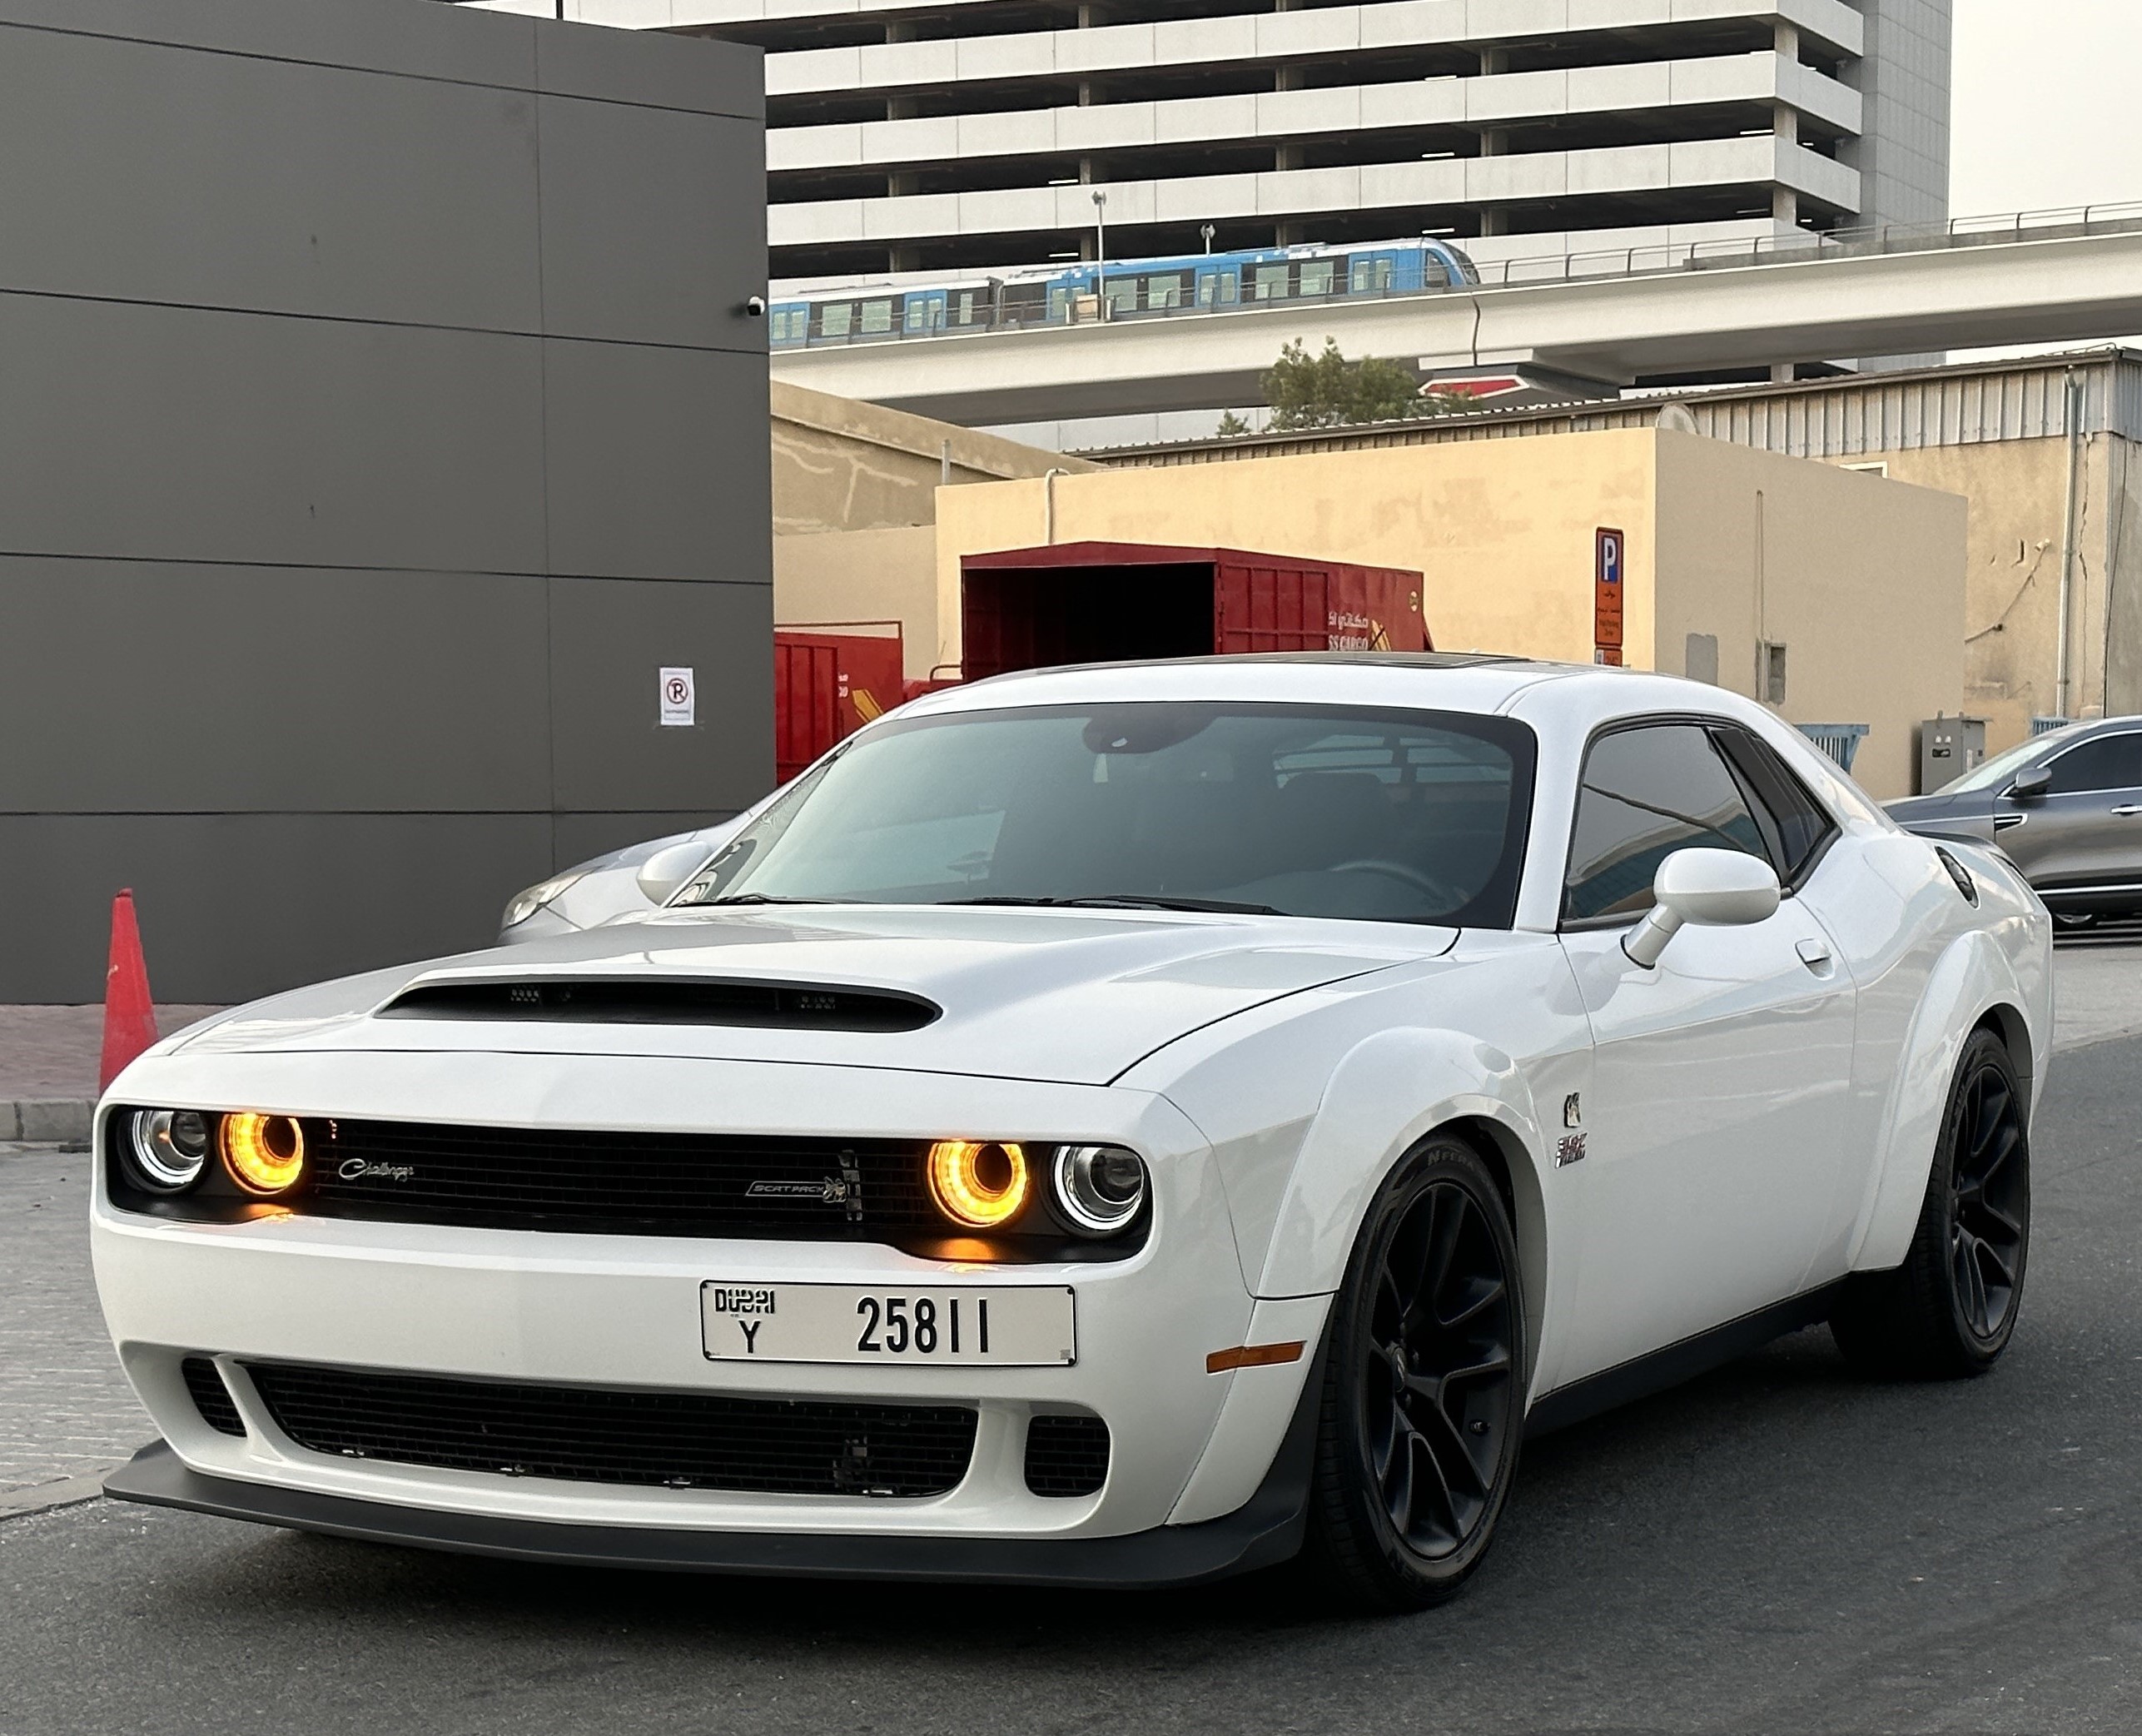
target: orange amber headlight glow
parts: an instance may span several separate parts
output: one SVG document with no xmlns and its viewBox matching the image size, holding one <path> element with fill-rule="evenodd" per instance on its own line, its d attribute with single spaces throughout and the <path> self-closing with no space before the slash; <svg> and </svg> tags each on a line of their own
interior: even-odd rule
<svg viewBox="0 0 2142 1736">
<path fill-rule="evenodd" d="M 1031 1171 L 1021 1146 L 1012 1142 L 941 1142 L 930 1147 L 927 1170 L 930 1189 L 938 1208 L 956 1223 L 977 1230 L 1001 1226 L 1016 1216 L 1028 1200 L 1031 1186 Z"/>
<path fill-rule="evenodd" d="M 304 1139 L 300 1124 L 292 1117 L 247 1112 L 226 1114 L 221 1121 L 220 1143 L 226 1166 L 241 1186 L 255 1194 L 271 1195 L 283 1192 L 298 1182 L 304 1168 Z"/>
</svg>

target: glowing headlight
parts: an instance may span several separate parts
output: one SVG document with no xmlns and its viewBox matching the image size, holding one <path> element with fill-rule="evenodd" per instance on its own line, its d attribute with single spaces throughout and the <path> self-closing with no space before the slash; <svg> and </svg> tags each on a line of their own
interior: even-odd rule
<svg viewBox="0 0 2142 1736">
<path fill-rule="evenodd" d="M 200 1179 L 210 1147 L 209 1119 L 195 1111 L 156 1110 L 139 1112 L 132 1116 L 127 1138 L 127 1157 L 136 1181 L 153 1191 L 175 1193 L 184 1190 Z"/>
<path fill-rule="evenodd" d="M 560 896 L 582 877 L 579 873 L 567 873 L 553 877 L 524 890 L 509 901 L 504 912 L 501 926 L 509 928 L 524 921 Z"/>
<path fill-rule="evenodd" d="M 1146 1165 L 1135 1153 L 1116 1147 L 1069 1146 L 1058 1147 L 1050 1170 L 1056 1205 L 1071 1226 L 1083 1234 L 1097 1236 L 1114 1234 L 1130 1226 L 1144 1205 L 1147 1186 Z"/>
<path fill-rule="evenodd" d="M 1031 1189 L 1031 1176 L 1026 1156 L 1019 1144 L 999 1142 L 941 1142 L 931 1147 L 927 1164 L 928 1186 L 937 1206 L 953 1222 L 974 1230 L 999 1227 L 1015 1219 L 1027 1202 Z"/>
<path fill-rule="evenodd" d="M 248 1112 L 224 1116 L 220 1128 L 220 1143 L 225 1164 L 234 1180 L 249 1192 L 270 1196 L 285 1191 L 296 1184 L 303 1174 L 305 1153 L 304 1137 L 300 1123 L 292 1117 Z"/>
</svg>

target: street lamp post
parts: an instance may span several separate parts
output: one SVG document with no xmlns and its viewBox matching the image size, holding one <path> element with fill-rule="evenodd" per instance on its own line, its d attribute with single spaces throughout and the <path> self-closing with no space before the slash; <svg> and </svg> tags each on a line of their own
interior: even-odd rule
<svg viewBox="0 0 2142 1736">
<path fill-rule="evenodd" d="M 1205 253 L 1209 256 L 1212 252 L 1216 231 L 1215 226 L 1209 222 L 1201 226 L 1200 231 L 1204 245 Z"/>
<path fill-rule="evenodd" d="M 1096 277 L 1098 315 L 1103 321 L 1109 317 L 1106 282 L 1106 211 L 1107 196 L 1105 189 L 1094 189 L 1090 196 L 1096 211 Z"/>
</svg>

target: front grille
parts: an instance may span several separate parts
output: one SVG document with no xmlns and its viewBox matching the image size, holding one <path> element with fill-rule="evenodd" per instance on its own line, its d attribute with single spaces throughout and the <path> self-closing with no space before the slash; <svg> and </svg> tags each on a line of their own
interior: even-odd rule
<svg viewBox="0 0 2142 1736">
<path fill-rule="evenodd" d="M 203 1420 L 218 1432 L 242 1437 L 247 1430 L 221 1374 L 211 1359 L 191 1355 L 181 1360 L 181 1370 L 187 1390 Z"/>
<path fill-rule="evenodd" d="M 321 1118 L 304 1122 L 311 1179 L 296 1208 L 313 1214 L 511 1228 L 587 1229 L 609 1233 L 881 1238 L 893 1235 L 941 1233 L 945 1226 L 927 1196 L 922 1145 L 901 1141 L 521 1129 Z"/>
<path fill-rule="evenodd" d="M 313 1452 L 460 1470 L 597 1483 L 783 1494 L 923 1497 L 948 1492 L 965 1477 L 978 1420 L 973 1409 L 856 1404 L 460 1380 L 251 1361 L 243 1365 L 271 1416 L 290 1439 Z"/>
<path fill-rule="evenodd" d="M 1098 1492 L 1106 1480 L 1111 1444 L 1107 1425 L 1100 1417 L 1091 1415 L 1036 1415 L 1028 1421 L 1024 1475 L 1029 1490 L 1036 1495 L 1054 1497 L 1081 1496 Z"/>
</svg>

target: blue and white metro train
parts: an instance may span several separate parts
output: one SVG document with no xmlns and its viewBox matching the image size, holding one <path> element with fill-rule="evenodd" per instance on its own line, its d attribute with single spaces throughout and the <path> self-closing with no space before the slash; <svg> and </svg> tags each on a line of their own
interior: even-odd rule
<svg viewBox="0 0 2142 1736">
<path fill-rule="evenodd" d="M 1424 239 L 1349 247 L 1315 246 L 1032 268 L 982 277 L 932 283 L 845 288 L 777 301 L 770 307 L 772 346 L 777 349 L 820 343 L 854 343 L 968 331 L 1046 326 L 1224 308 L 1255 301 L 1391 295 L 1478 285 L 1480 274 L 1464 251 L 1437 240 Z"/>
</svg>

